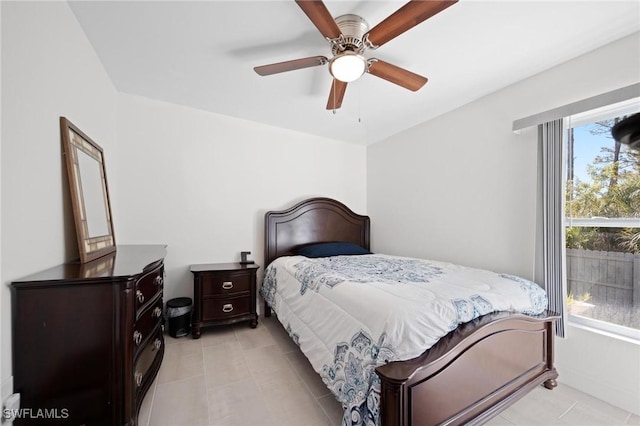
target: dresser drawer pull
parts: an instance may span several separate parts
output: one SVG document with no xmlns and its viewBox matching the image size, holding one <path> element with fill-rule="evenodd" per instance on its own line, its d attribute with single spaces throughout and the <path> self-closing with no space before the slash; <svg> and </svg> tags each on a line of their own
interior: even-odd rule
<svg viewBox="0 0 640 426">
<path fill-rule="evenodd" d="M 142 339 L 142 333 L 136 330 L 135 332 L 134 330 L 133 338 L 136 345 L 138 345 L 141 343 Z"/>
<path fill-rule="evenodd" d="M 162 309 L 160 307 L 156 307 L 153 311 L 153 316 L 159 319 L 162 314 Z"/>
<path fill-rule="evenodd" d="M 156 338 L 154 342 L 154 346 L 155 350 L 159 350 L 162 344 L 159 338 Z"/>
<path fill-rule="evenodd" d="M 233 282 L 229 281 L 225 281 L 224 283 L 223 281 L 222 287 L 223 289 L 228 290 L 233 288 Z"/>
<path fill-rule="evenodd" d="M 139 290 L 137 290 L 136 293 L 137 298 L 139 303 L 143 303 L 145 299 L 144 294 Z"/>
<path fill-rule="evenodd" d="M 232 311 L 233 311 L 233 305 L 231 304 L 225 304 L 224 306 L 223 304 L 222 310 L 223 312 L 228 313 Z"/>
<path fill-rule="evenodd" d="M 134 375 L 136 386 L 139 387 L 141 386 L 143 379 L 143 374 L 138 371 L 136 371 Z"/>
<path fill-rule="evenodd" d="M 163 277 L 161 276 L 156 276 L 154 280 L 155 285 L 160 286 L 164 285 L 163 284 Z"/>
</svg>

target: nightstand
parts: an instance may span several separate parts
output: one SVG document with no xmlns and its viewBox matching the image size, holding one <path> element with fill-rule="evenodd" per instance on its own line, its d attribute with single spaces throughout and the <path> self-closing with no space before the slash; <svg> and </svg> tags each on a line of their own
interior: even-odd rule
<svg viewBox="0 0 640 426">
<path fill-rule="evenodd" d="M 202 327 L 225 325 L 243 321 L 250 321 L 251 328 L 256 328 L 258 320 L 256 305 L 256 273 L 259 268 L 257 264 L 223 263 L 217 264 L 201 264 L 191 265 L 190 269 L 194 276 L 194 312 L 192 322 L 192 334 L 194 339 L 200 338 Z"/>
</svg>

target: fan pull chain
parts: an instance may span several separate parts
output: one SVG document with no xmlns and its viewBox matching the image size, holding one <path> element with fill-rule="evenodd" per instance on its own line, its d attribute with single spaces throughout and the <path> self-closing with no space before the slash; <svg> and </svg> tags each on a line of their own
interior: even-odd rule
<svg viewBox="0 0 640 426">
<path fill-rule="evenodd" d="M 358 84 L 358 123 L 361 123 L 361 95 L 362 93 L 361 88 L 361 84 Z"/>
</svg>

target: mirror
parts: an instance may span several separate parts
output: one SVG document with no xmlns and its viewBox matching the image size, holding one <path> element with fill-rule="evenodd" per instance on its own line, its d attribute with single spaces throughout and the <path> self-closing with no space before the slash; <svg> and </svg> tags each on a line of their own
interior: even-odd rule
<svg viewBox="0 0 640 426">
<path fill-rule="evenodd" d="M 100 146 L 93 141 L 66 118 L 61 116 L 60 124 L 68 177 L 81 263 L 85 263 L 116 251 L 109 196 L 103 152 Z"/>
</svg>

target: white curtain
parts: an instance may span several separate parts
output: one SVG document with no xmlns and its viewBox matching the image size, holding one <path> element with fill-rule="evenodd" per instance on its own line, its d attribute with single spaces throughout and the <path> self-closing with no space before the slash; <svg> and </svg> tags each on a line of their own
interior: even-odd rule
<svg viewBox="0 0 640 426">
<path fill-rule="evenodd" d="M 556 335 L 563 338 L 565 334 L 566 308 L 567 291 L 566 286 L 564 210 L 565 190 L 563 167 L 563 145 L 564 131 L 563 120 L 559 119 L 538 125 L 539 141 L 539 180 L 537 221 L 535 281 L 543 285 L 549 296 L 549 309 L 559 314 L 561 318 L 556 324 Z"/>
</svg>

